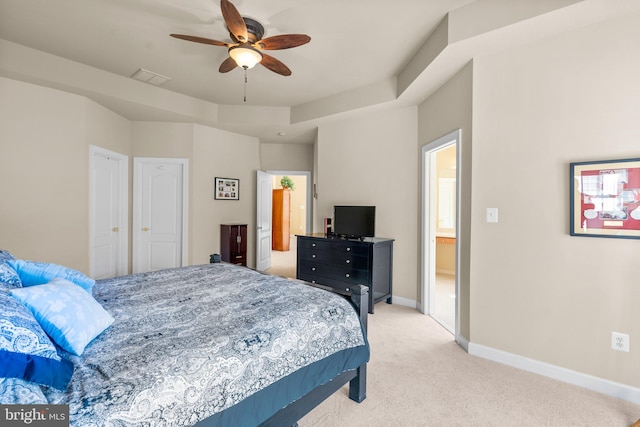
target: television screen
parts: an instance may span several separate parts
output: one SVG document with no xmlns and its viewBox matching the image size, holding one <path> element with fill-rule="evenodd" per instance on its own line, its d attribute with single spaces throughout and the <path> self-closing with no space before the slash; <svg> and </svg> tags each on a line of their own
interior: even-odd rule
<svg viewBox="0 0 640 427">
<path fill-rule="evenodd" d="M 375 206 L 334 206 L 334 233 L 340 236 L 351 238 L 367 237 L 371 237 L 375 236 Z"/>
</svg>

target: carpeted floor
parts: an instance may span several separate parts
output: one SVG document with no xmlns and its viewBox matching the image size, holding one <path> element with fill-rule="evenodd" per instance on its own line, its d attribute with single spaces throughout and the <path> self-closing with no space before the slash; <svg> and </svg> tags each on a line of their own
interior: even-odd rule
<svg viewBox="0 0 640 427">
<path fill-rule="evenodd" d="M 296 278 L 296 254 L 297 242 L 296 237 L 292 235 L 290 242 L 290 251 L 281 251 L 271 250 L 271 267 L 266 272 L 270 274 L 293 278 Z"/>
<path fill-rule="evenodd" d="M 581 388 L 467 354 L 453 341 L 453 335 L 433 319 L 407 307 L 377 303 L 374 315 L 369 316 L 369 338 L 372 354 L 368 367 L 367 398 L 361 405 L 349 400 L 347 386 L 334 394 L 300 421 L 299 427 L 417 427 L 482 426 L 491 427 L 532 426 L 629 427 L 640 418 L 640 406 Z M 267 272 L 288 277 L 295 277 L 296 240 L 293 236 L 289 252 L 272 251 L 272 266 Z"/>
<path fill-rule="evenodd" d="M 346 387 L 330 397 L 299 422 L 299 427 L 373 426 L 378 427 L 433 426 L 557 426 L 630 427 L 640 416 L 640 406 L 621 400 L 467 354 L 454 342 L 451 334 L 431 318 L 407 307 L 379 303 L 369 319 L 369 338 L 372 354 L 368 369 L 367 399 L 359 405 L 349 399 Z"/>
</svg>

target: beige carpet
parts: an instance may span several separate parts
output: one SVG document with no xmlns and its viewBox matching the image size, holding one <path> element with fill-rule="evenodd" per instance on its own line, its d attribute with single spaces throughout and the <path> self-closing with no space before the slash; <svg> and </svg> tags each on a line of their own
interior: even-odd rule
<svg viewBox="0 0 640 427">
<path fill-rule="evenodd" d="M 368 369 L 367 399 L 360 404 L 350 401 L 347 386 L 330 397 L 299 422 L 299 427 L 409 427 L 485 426 L 490 427 L 532 426 L 630 427 L 640 416 L 640 406 L 567 384 L 466 354 L 453 340 L 453 335 L 433 319 L 407 307 L 377 303 L 374 315 L 369 316 L 369 338 L 372 354 Z M 295 277 L 296 241 L 294 236 L 288 252 L 272 251 L 272 266 L 267 272 L 288 277 Z"/>
<path fill-rule="evenodd" d="M 293 278 L 296 278 L 296 255 L 297 241 L 295 236 L 291 236 L 290 245 L 290 251 L 281 251 L 271 250 L 271 267 L 265 271 L 270 274 Z"/>
<path fill-rule="evenodd" d="M 349 400 L 346 387 L 330 397 L 299 422 L 299 427 L 321 426 L 326 427 L 349 426 L 385 427 L 428 426 L 590 426 L 598 427 L 631 426 L 640 416 L 640 406 L 544 377 L 469 355 L 453 342 L 452 335 L 431 318 L 407 307 L 379 303 L 369 318 L 369 338 L 372 354 L 368 369 L 367 399 L 360 404 Z"/>
</svg>

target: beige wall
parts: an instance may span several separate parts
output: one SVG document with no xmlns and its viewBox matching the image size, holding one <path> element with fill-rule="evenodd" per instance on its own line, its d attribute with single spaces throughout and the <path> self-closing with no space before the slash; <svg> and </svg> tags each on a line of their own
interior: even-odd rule
<svg viewBox="0 0 640 427">
<path fill-rule="evenodd" d="M 189 263 L 207 263 L 211 253 L 219 252 L 219 224 L 226 222 L 244 222 L 248 224 L 249 249 L 248 263 L 253 266 L 255 247 L 255 172 L 259 167 L 259 144 L 257 139 L 201 126 L 183 123 L 131 122 L 84 97 L 0 77 L 0 187 L 3 197 L 0 207 L 0 247 L 11 251 L 16 257 L 57 263 L 89 273 L 89 146 L 95 145 L 129 156 L 131 164 L 134 157 L 185 158 L 189 160 L 189 223 L 188 240 Z M 215 176 L 238 177 L 241 183 L 240 201 L 218 201 L 213 199 L 213 181 Z M 133 183 L 130 177 L 130 197 Z"/>
<path fill-rule="evenodd" d="M 189 228 L 188 242 L 189 264 L 209 263 L 209 254 L 220 252 L 220 223 L 246 223 L 248 227 L 248 250 L 247 259 L 248 265 L 254 265 L 255 251 L 255 172 L 259 167 L 259 146 L 258 139 L 203 126 L 186 123 L 136 122 L 132 123 L 132 157 L 184 158 L 189 160 Z M 235 178 L 240 180 L 239 201 L 215 200 L 213 190 L 215 177 Z"/>
<path fill-rule="evenodd" d="M 574 237 L 569 236 L 569 162 L 640 157 L 640 57 L 637 53 L 640 45 L 640 15 L 635 15 L 577 30 L 545 41 L 492 56 L 477 58 L 474 63 L 473 120 L 473 178 L 471 260 L 471 340 L 476 343 L 598 377 L 638 387 L 640 382 L 637 348 L 628 354 L 611 350 L 611 331 L 630 334 L 631 341 L 640 337 L 640 323 L 637 316 L 640 299 L 640 249 L 638 240 Z M 489 224 L 484 220 L 486 207 L 499 208 L 499 224 Z"/>
<path fill-rule="evenodd" d="M 314 230 L 323 230 L 323 217 L 333 217 L 333 205 L 347 204 L 376 205 L 376 236 L 395 239 L 394 246 L 393 279 L 393 296 L 413 301 L 417 299 L 417 254 L 419 247 L 416 238 L 418 231 L 418 161 L 416 157 L 417 125 L 417 110 L 414 106 L 400 109 L 380 111 L 319 126 L 317 147 L 317 184 L 317 216 L 314 222 Z"/>
<path fill-rule="evenodd" d="M 248 244 L 247 264 L 255 267 L 256 187 L 256 172 L 259 168 L 259 144 L 258 139 L 203 126 L 195 126 L 193 180 L 192 184 L 193 200 L 191 208 L 193 219 L 193 241 L 191 246 L 193 250 L 192 263 L 205 263 L 209 261 L 209 254 L 220 253 L 220 223 L 247 223 Z M 240 183 L 239 201 L 222 200 L 215 200 L 213 190 L 215 177 L 238 178 Z"/>
<path fill-rule="evenodd" d="M 101 143 L 113 150 L 128 145 L 129 122 L 83 97 L 0 77 L 0 191 L 3 200 L 0 204 L 0 247 L 12 251 L 16 257 L 58 263 L 89 273 L 89 145 Z"/>
<path fill-rule="evenodd" d="M 314 149 L 313 144 L 260 144 L 260 157 L 262 170 L 287 171 L 313 171 Z"/>
</svg>

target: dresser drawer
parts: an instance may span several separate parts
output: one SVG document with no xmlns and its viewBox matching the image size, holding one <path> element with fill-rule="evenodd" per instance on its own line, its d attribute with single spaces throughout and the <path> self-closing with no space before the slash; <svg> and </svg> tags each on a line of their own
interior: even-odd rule
<svg viewBox="0 0 640 427">
<path fill-rule="evenodd" d="M 361 284 L 357 283 L 346 282 L 332 278 L 313 276 L 304 277 L 304 275 L 299 275 L 298 279 L 304 280 L 308 282 L 328 286 L 338 291 L 346 293 L 350 291 L 353 286 Z"/>
<path fill-rule="evenodd" d="M 333 256 L 331 251 L 323 251 L 315 249 L 299 248 L 298 251 L 298 256 L 300 260 L 313 261 L 313 262 L 324 263 L 330 264 L 333 260 Z"/>
<path fill-rule="evenodd" d="M 323 240 L 310 238 L 306 238 L 298 237 L 297 243 L 298 245 L 298 249 L 310 249 L 324 251 L 331 251 L 331 245 L 332 241 L 324 239 Z"/>
<path fill-rule="evenodd" d="M 367 256 L 369 253 L 369 244 L 357 241 L 343 240 L 331 240 L 331 249 L 334 253 L 339 254 L 350 254 Z"/>
<path fill-rule="evenodd" d="M 369 275 L 367 270 L 352 268 L 348 266 L 340 266 L 315 262 L 307 260 L 300 260 L 297 273 L 299 278 L 309 281 L 314 280 L 318 283 L 327 284 L 322 280 L 331 279 L 347 282 L 352 285 L 357 284 L 362 284 L 367 285 L 369 281 Z"/>
<path fill-rule="evenodd" d="M 347 267 L 353 269 L 367 270 L 369 267 L 369 258 L 366 256 L 351 254 L 336 253 L 334 252 L 331 257 L 331 262 L 334 266 L 341 267 Z"/>
</svg>

